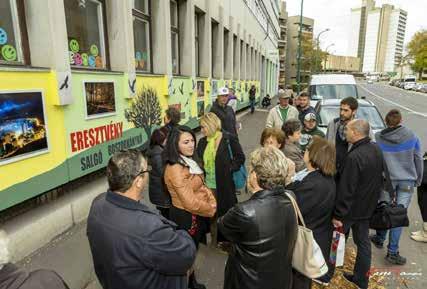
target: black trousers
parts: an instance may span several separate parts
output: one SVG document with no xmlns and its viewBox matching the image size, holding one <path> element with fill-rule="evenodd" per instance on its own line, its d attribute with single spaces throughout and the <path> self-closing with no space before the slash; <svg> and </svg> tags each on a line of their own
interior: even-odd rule
<svg viewBox="0 0 427 289">
<path fill-rule="evenodd" d="M 167 219 L 171 218 L 169 216 L 170 208 L 161 207 L 157 206 L 156 208 L 158 209 L 161 215 Z"/>
<path fill-rule="evenodd" d="M 368 288 L 369 277 L 369 273 L 371 265 L 371 244 L 369 238 L 369 220 L 349 220 L 344 223 L 345 232 L 348 233 L 351 228 L 354 242 L 357 247 L 357 254 L 353 273 L 354 277 L 354 281 L 359 287 L 363 289 Z"/>
<path fill-rule="evenodd" d="M 417 188 L 418 203 L 421 213 L 423 221 L 423 222 L 427 222 L 427 185 L 421 185 L 421 186 Z"/>
</svg>

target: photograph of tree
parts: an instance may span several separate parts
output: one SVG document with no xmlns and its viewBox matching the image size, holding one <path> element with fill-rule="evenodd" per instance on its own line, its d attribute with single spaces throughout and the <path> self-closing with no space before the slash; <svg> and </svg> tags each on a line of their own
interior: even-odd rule
<svg viewBox="0 0 427 289">
<path fill-rule="evenodd" d="M 143 128 L 147 136 L 150 136 L 154 125 L 161 125 L 161 109 L 156 90 L 153 88 L 148 88 L 144 87 L 138 94 L 132 103 L 130 108 L 125 111 L 125 117 L 128 121 L 133 123 L 135 127 Z"/>
<path fill-rule="evenodd" d="M 42 92 L 27 91 L 29 92 L 0 92 L 0 165 L 38 154 L 43 153 L 48 151 L 46 119 L 44 114 L 43 99 Z"/>
<path fill-rule="evenodd" d="M 102 116 L 114 114 L 116 110 L 115 105 L 115 97 L 114 82 L 85 82 L 84 84 L 86 100 L 87 116 L 89 118 L 104 117 Z"/>
</svg>

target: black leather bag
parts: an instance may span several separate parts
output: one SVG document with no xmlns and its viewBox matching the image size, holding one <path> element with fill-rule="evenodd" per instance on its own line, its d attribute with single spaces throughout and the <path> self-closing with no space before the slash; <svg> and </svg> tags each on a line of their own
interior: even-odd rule
<svg viewBox="0 0 427 289">
<path fill-rule="evenodd" d="M 378 203 L 377 207 L 374 212 L 370 220 L 370 228 L 377 230 L 387 230 L 392 228 L 401 227 L 409 227 L 409 221 L 407 213 L 407 209 L 402 205 L 398 205 L 394 202 L 390 203 L 383 201 Z"/>
</svg>

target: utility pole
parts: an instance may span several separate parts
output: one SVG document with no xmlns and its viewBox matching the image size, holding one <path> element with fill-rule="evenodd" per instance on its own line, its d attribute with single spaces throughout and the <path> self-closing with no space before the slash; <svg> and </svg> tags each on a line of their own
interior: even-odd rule
<svg viewBox="0 0 427 289">
<path fill-rule="evenodd" d="M 297 66 L 297 95 L 299 95 L 300 91 L 301 73 L 301 45 L 302 29 L 303 11 L 303 4 L 304 0 L 301 0 L 301 8 L 299 25 L 298 44 Z"/>
</svg>

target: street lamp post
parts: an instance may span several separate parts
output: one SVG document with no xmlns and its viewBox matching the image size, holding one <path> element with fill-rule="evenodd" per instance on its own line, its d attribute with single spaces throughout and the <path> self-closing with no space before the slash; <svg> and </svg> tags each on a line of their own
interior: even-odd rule
<svg viewBox="0 0 427 289">
<path fill-rule="evenodd" d="M 302 29 L 303 11 L 303 4 L 304 0 L 301 0 L 301 8 L 299 25 L 298 42 L 298 46 L 297 65 L 297 95 L 299 95 L 300 91 L 301 73 L 301 43 Z"/>
<path fill-rule="evenodd" d="M 336 44 L 333 43 L 329 45 L 328 45 L 325 50 L 326 54 L 326 57 L 324 63 L 324 67 L 323 71 L 326 72 L 326 66 L 327 56 L 329 55 L 328 50 L 328 49 Z"/>
<path fill-rule="evenodd" d="M 330 31 L 330 29 L 328 28 L 320 32 L 316 38 L 316 43 L 317 47 L 315 59 L 315 72 L 317 72 L 317 68 L 319 57 L 320 51 L 319 53 L 320 47 L 320 36 L 324 33 Z"/>
</svg>

